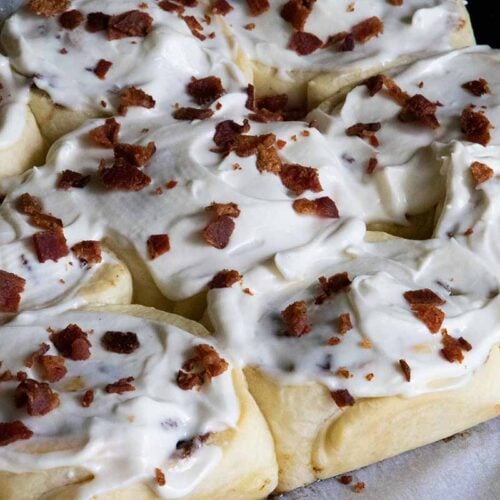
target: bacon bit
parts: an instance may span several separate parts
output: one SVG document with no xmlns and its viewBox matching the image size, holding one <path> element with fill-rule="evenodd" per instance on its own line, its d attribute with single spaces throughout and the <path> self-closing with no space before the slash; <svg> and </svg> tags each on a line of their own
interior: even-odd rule
<svg viewBox="0 0 500 500">
<path fill-rule="evenodd" d="M 229 12 L 233 10 L 233 7 L 225 0 L 215 0 L 212 5 L 211 8 L 211 12 L 212 14 L 216 14 L 224 16 L 228 14 Z"/>
<path fill-rule="evenodd" d="M 367 176 L 368 175 L 372 175 L 378 165 L 378 159 L 375 157 L 371 157 L 368 162 L 366 169 Z"/>
<path fill-rule="evenodd" d="M 235 228 L 235 224 L 232 218 L 228 216 L 220 216 L 208 224 L 203 230 L 202 235 L 205 242 L 211 246 L 218 249 L 224 249 L 229 244 L 230 238 Z"/>
<path fill-rule="evenodd" d="M 114 145 L 113 149 L 115 160 L 123 159 L 127 164 L 138 167 L 141 167 L 146 165 L 156 151 L 156 144 L 152 141 L 145 146 L 134 144 L 119 143 Z"/>
<path fill-rule="evenodd" d="M 249 23 L 245 25 L 244 24 L 244 29 L 249 30 L 247 31 L 251 31 L 254 30 L 256 26 L 255 23 Z"/>
<path fill-rule="evenodd" d="M 231 120 L 226 120 L 217 124 L 215 133 L 213 139 L 214 143 L 220 148 L 220 152 L 229 153 L 234 143 L 237 136 L 250 130 L 250 126 L 247 120 L 244 121 L 242 125 L 240 125 Z"/>
<path fill-rule="evenodd" d="M 164 472 L 159 468 L 155 468 L 155 480 L 158 486 L 165 486 L 166 484 L 166 480 Z M 221 1 L 225 2 L 225 0 L 217 0 L 217 4 Z"/>
<path fill-rule="evenodd" d="M 233 203 L 217 203 L 215 202 L 205 208 L 205 211 L 212 213 L 217 217 L 226 216 L 235 218 L 239 217 L 241 212 L 237 204 Z"/>
<path fill-rule="evenodd" d="M 365 375 L 365 379 L 368 381 L 372 381 L 374 377 L 374 374 L 372 373 L 368 373 L 370 374 Z"/>
<path fill-rule="evenodd" d="M 293 208 L 298 214 L 312 215 L 316 215 L 320 217 L 331 218 L 338 218 L 339 214 L 338 209 L 334 201 L 328 197 L 322 197 L 312 200 L 303 198 L 295 200 L 293 203 Z"/>
<path fill-rule="evenodd" d="M 85 18 L 83 14 L 78 10 L 74 9 L 62 13 L 59 18 L 59 24 L 64 28 L 70 30 L 74 29 L 83 23 Z"/>
<path fill-rule="evenodd" d="M 312 2 L 305 2 L 302 0 L 290 0 L 286 3 L 285 3 L 280 12 L 281 17 L 290 24 L 291 24 L 294 29 L 298 31 L 303 31 L 305 26 L 306 21 L 310 14 L 312 5 L 308 5 Z"/>
<path fill-rule="evenodd" d="M 471 105 L 463 110 L 461 117 L 461 129 L 465 136 L 465 139 L 471 142 L 480 144 L 485 146 L 489 143 L 491 138 L 490 129 L 492 125 L 487 117 L 480 112 L 475 112 Z"/>
<path fill-rule="evenodd" d="M 315 35 L 311 33 L 301 31 L 297 31 L 291 36 L 288 48 L 294 51 L 298 54 L 302 56 L 308 55 L 312 53 L 318 49 L 323 45 L 322 41 Z"/>
<path fill-rule="evenodd" d="M 85 408 L 86 408 L 90 407 L 94 400 L 94 392 L 92 389 L 88 389 L 83 395 L 81 399 L 81 406 Z"/>
<path fill-rule="evenodd" d="M 206 105 L 210 104 L 225 94 L 225 90 L 219 77 L 213 76 L 208 76 L 208 77 L 197 79 L 193 77 L 191 82 L 187 86 L 187 93 L 194 98 L 197 103 L 201 105 Z"/>
<path fill-rule="evenodd" d="M 333 346 L 337 345 L 341 343 L 341 339 L 338 337 L 334 337 L 336 336 L 332 337 L 326 341 L 326 345 Z"/>
<path fill-rule="evenodd" d="M 242 280 L 241 274 L 237 270 L 232 270 L 224 269 L 216 274 L 208 284 L 208 288 L 211 289 L 230 288 L 234 284 Z"/>
<path fill-rule="evenodd" d="M 443 305 L 447 302 L 444 300 L 431 290 L 429 288 L 405 292 L 403 295 L 406 301 L 411 305 L 419 304 L 424 305 L 431 305 L 438 306 Z"/>
<path fill-rule="evenodd" d="M 126 113 L 127 107 L 132 106 L 145 107 L 143 108 L 149 109 L 154 108 L 156 103 L 152 96 L 144 92 L 142 89 L 134 87 L 127 87 L 121 91 L 120 96 L 120 108 L 122 113 Z"/>
<path fill-rule="evenodd" d="M 63 357 L 59 356 L 45 355 L 41 355 L 38 359 L 42 373 L 42 377 L 50 383 L 54 383 L 62 379 L 67 373 L 67 369 L 65 366 L 65 361 Z"/>
<path fill-rule="evenodd" d="M 348 290 L 352 282 L 349 278 L 347 272 L 341 272 L 343 273 L 338 273 L 328 278 L 323 276 L 319 278 L 319 282 L 322 292 L 323 293 L 316 297 L 315 302 L 318 305 L 323 304 L 326 299 L 333 294 L 334 294 Z"/>
<path fill-rule="evenodd" d="M 35 233 L 33 236 L 33 240 L 37 256 L 40 263 L 45 263 L 48 259 L 56 262 L 61 258 L 69 254 L 69 250 L 66 243 L 66 239 L 61 228 L 57 229 L 53 229 Z"/>
<path fill-rule="evenodd" d="M 426 325 L 431 333 L 438 333 L 445 318 L 445 314 L 442 310 L 437 307 L 433 305 L 423 304 L 413 304 L 411 308 L 416 317 Z"/>
<path fill-rule="evenodd" d="M 178 120 L 190 120 L 188 121 L 197 120 L 204 120 L 209 118 L 213 116 L 214 112 L 210 109 L 204 109 L 189 107 L 182 107 L 175 110 L 173 114 L 173 117 Z"/>
<path fill-rule="evenodd" d="M 33 432 L 20 421 L 17 420 L 12 422 L 0 422 L 0 446 L 6 446 L 15 442 L 19 440 L 25 440 L 29 439 L 33 436 Z"/>
<path fill-rule="evenodd" d="M 11 381 L 15 379 L 15 377 L 10 370 L 7 370 L 7 371 L 0 373 L 0 382 L 6 382 Z"/>
<path fill-rule="evenodd" d="M 451 336 L 444 329 L 442 339 L 443 348 L 440 350 L 445 359 L 451 363 L 455 362 L 462 363 L 464 358 L 463 351 L 469 352 L 472 348 L 472 345 L 462 337 L 458 339 Z"/>
<path fill-rule="evenodd" d="M 247 95 L 247 99 L 245 105 L 246 108 L 253 111 L 255 108 L 255 88 L 253 84 L 248 84 L 246 91 Z"/>
<path fill-rule="evenodd" d="M 108 40 L 115 40 L 127 37 L 145 37 L 152 31 L 153 19 L 149 14 L 136 10 L 132 10 L 121 14 L 110 16 L 107 29 L 107 36 Z"/>
<path fill-rule="evenodd" d="M 464 233 L 465 236 L 472 236 L 474 233 L 474 229 L 471 227 L 469 227 Z"/>
<path fill-rule="evenodd" d="M 318 170 L 315 168 L 307 167 L 297 164 L 283 164 L 281 168 L 280 175 L 281 180 L 284 186 L 288 188 L 294 195 L 299 196 L 307 190 L 314 192 L 319 192 L 323 190 L 319 180 Z"/>
<path fill-rule="evenodd" d="M 390 97 L 398 104 L 401 106 L 404 106 L 410 98 L 410 95 L 404 91 L 396 84 L 394 80 L 386 76 L 382 75 L 384 85 L 388 92 Z"/>
<path fill-rule="evenodd" d="M 182 365 L 182 369 L 178 371 L 177 379 L 177 383 L 180 388 L 184 390 L 189 390 L 200 387 L 204 384 L 210 382 L 212 378 L 219 376 L 228 369 L 228 364 L 226 360 L 222 358 L 213 347 L 207 344 L 201 344 L 194 347 L 194 356 L 190 358 Z"/>
<path fill-rule="evenodd" d="M 1 270 L 0 271 L 0 312 L 7 313 L 14 313 L 18 311 L 22 293 L 24 292 L 26 281 L 25 279 L 17 275 Z"/>
<path fill-rule="evenodd" d="M 359 23 L 352 27 L 351 32 L 353 36 L 355 41 L 359 43 L 365 43 L 374 37 L 377 37 L 384 32 L 384 24 L 380 18 L 373 16 Z"/>
<path fill-rule="evenodd" d="M 168 0 L 163 0 L 158 3 L 158 5 L 161 9 L 166 11 L 169 12 L 175 12 L 179 15 L 183 14 L 185 10 L 184 6 L 178 5 Z"/>
<path fill-rule="evenodd" d="M 330 393 L 335 402 L 340 409 L 347 406 L 353 406 L 356 402 L 347 389 L 343 389 L 341 390 L 331 391 Z"/>
<path fill-rule="evenodd" d="M 391 4 L 393 6 L 399 6 L 403 5 L 403 0 L 388 0 L 389 4 Z"/>
<path fill-rule="evenodd" d="M 343 335 L 350 331 L 353 327 L 349 313 L 344 313 L 339 316 L 338 321 L 338 333 Z"/>
<path fill-rule="evenodd" d="M 274 146 L 268 147 L 260 143 L 257 148 L 257 160 L 256 164 L 257 168 L 260 173 L 264 172 L 268 172 L 278 175 L 281 171 L 282 167 L 282 163 L 277 150 Z"/>
<path fill-rule="evenodd" d="M 112 190 L 139 191 L 148 186 L 151 182 L 151 178 L 136 167 L 130 165 L 124 162 L 118 162 L 110 168 L 105 168 L 99 172 L 103 183 L 106 188 Z"/>
<path fill-rule="evenodd" d="M 352 483 L 353 477 L 350 475 L 344 475 L 337 479 L 340 483 L 344 485 L 348 485 Z"/>
<path fill-rule="evenodd" d="M 147 242 L 147 247 L 149 256 L 151 260 L 153 260 L 162 255 L 170 251 L 170 242 L 168 234 L 159 234 L 155 235 L 151 235 L 148 239 Z"/>
<path fill-rule="evenodd" d="M 100 12 L 92 12 L 87 15 L 87 19 L 85 29 L 90 32 L 94 33 L 107 30 L 109 25 L 109 21 L 111 16 Z"/>
<path fill-rule="evenodd" d="M 165 184 L 166 189 L 170 190 L 175 188 L 177 186 L 178 182 L 174 180 L 171 180 Z"/>
<path fill-rule="evenodd" d="M 300 337 L 307 334 L 311 331 L 312 327 L 309 321 L 307 310 L 307 305 L 305 301 L 298 301 L 291 304 L 285 309 L 281 313 L 283 321 L 287 329 L 288 335 L 296 337 Z"/>
<path fill-rule="evenodd" d="M 41 343 L 38 349 L 28 356 L 24 363 L 24 366 L 31 369 L 38 358 L 46 353 L 50 349 L 49 345 L 45 343 Z"/>
<path fill-rule="evenodd" d="M 480 79 L 467 82 L 462 85 L 462 88 L 468 91 L 475 96 L 480 97 L 486 94 L 490 94 L 491 92 L 488 82 L 485 79 L 481 78 Z"/>
<path fill-rule="evenodd" d="M 68 170 L 64 170 L 59 176 L 57 183 L 57 189 L 62 190 L 68 190 L 72 188 L 83 188 L 89 183 L 91 179 L 91 175 L 84 175 L 80 173 L 74 171 Z"/>
<path fill-rule="evenodd" d="M 346 129 L 346 136 L 356 136 L 362 139 L 367 139 L 370 144 L 374 147 L 379 147 L 379 142 L 375 134 L 375 133 L 381 129 L 381 123 L 377 122 L 375 123 L 358 123 Z"/>
<path fill-rule="evenodd" d="M 116 394 L 120 395 L 126 392 L 130 392 L 136 390 L 135 386 L 130 383 L 135 380 L 134 377 L 129 377 L 125 378 L 122 378 L 115 382 L 111 384 L 106 385 L 105 390 L 108 394 Z"/>
<path fill-rule="evenodd" d="M 61 219 L 45 214 L 40 213 L 36 213 L 31 216 L 29 220 L 30 224 L 36 227 L 44 229 L 52 229 L 52 230 L 60 228 L 63 226 Z"/>
<path fill-rule="evenodd" d="M 59 406 L 60 402 L 58 394 L 53 392 L 47 383 L 41 383 L 32 379 L 26 379 L 19 384 L 16 389 L 14 395 L 14 399 L 16 407 L 19 408 L 26 406 L 28 415 L 33 416 L 43 416 Z"/>
<path fill-rule="evenodd" d="M 283 149 L 286 146 L 287 142 L 283 140 L 278 139 L 276 142 L 276 144 L 279 150 Z"/>
<path fill-rule="evenodd" d="M 260 146 L 264 148 L 269 148 L 276 142 L 276 136 L 273 133 L 256 136 L 248 135 L 238 135 L 234 137 L 234 140 L 230 150 L 234 151 L 239 157 L 247 157 L 256 154 Z"/>
<path fill-rule="evenodd" d="M 132 332 L 108 331 L 102 336 L 101 342 L 104 348 L 108 351 L 120 354 L 131 354 L 141 346 L 136 333 Z"/>
<path fill-rule="evenodd" d="M 16 374 L 16 380 L 20 382 L 21 382 L 25 381 L 28 377 L 27 378 L 27 373 L 24 371 L 18 371 Z"/>
<path fill-rule="evenodd" d="M 494 175 L 494 170 L 486 164 L 477 161 L 472 163 L 470 167 L 471 174 L 473 178 L 475 186 L 477 186 L 492 179 Z"/>
<path fill-rule="evenodd" d="M 411 381 L 411 369 L 407 362 L 403 359 L 400 359 L 399 361 L 400 367 L 402 371 L 406 381 L 409 382 Z"/>
<path fill-rule="evenodd" d="M 364 338 L 359 344 L 361 348 L 366 349 L 370 349 L 374 346 L 373 345 L 370 339 L 366 338 Z"/>
<path fill-rule="evenodd" d="M 352 373 L 346 368 L 339 368 L 336 373 L 336 375 L 345 379 L 348 379 L 353 377 Z"/>
<path fill-rule="evenodd" d="M 246 0 L 246 2 L 250 11 L 250 15 L 253 16 L 258 16 L 267 11 L 270 7 L 269 0 Z"/>
<path fill-rule="evenodd" d="M 93 71 L 99 79 L 104 80 L 106 76 L 107 73 L 111 67 L 113 63 L 109 61 L 102 59 L 100 59 L 97 64 Z"/>
<path fill-rule="evenodd" d="M 194 36 L 201 41 L 204 41 L 207 37 L 202 33 L 203 29 L 202 25 L 198 22 L 194 16 L 184 16 L 182 18 L 191 32 L 193 36 Z"/>
<path fill-rule="evenodd" d="M 25 194 L 20 195 L 16 202 L 16 207 L 19 212 L 28 215 L 32 215 L 36 213 L 40 213 L 42 210 L 42 205 L 41 201 L 37 198 L 27 193 L 23 193 Z"/>
<path fill-rule="evenodd" d="M 365 488 L 365 483 L 363 482 L 357 482 L 352 488 L 353 492 L 357 493 L 361 493 Z"/>
<path fill-rule="evenodd" d="M 31 11 L 37 15 L 45 17 L 50 17 L 55 15 L 60 14 L 67 10 L 71 4 L 71 0 L 29 0 L 28 5 Z"/>
<path fill-rule="evenodd" d="M 71 247 L 71 250 L 80 261 L 83 265 L 90 265 L 100 263 L 102 260 L 101 249 L 100 241 L 85 240 L 78 243 Z"/>
<path fill-rule="evenodd" d="M 423 126 L 433 129 L 439 128 L 440 124 L 436 117 L 437 104 L 430 101 L 421 94 L 416 94 L 407 100 L 398 116 L 399 120 L 405 123 L 417 123 Z"/>
<path fill-rule="evenodd" d="M 50 335 L 50 339 L 58 351 L 66 358 L 68 358 L 74 361 L 81 361 L 89 359 L 91 355 L 90 349 L 92 345 L 88 339 L 87 333 L 83 332 L 77 324 L 71 324 L 59 332 L 55 332 Z"/>
<path fill-rule="evenodd" d="M 118 142 L 118 137 L 121 125 L 114 118 L 106 119 L 105 123 L 102 125 L 90 130 L 89 135 L 90 139 L 100 146 L 110 149 Z"/>
</svg>

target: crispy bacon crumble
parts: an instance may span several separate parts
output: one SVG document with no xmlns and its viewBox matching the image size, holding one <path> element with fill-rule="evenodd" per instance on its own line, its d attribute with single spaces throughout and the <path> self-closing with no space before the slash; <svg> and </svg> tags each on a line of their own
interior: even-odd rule
<svg viewBox="0 0 500 500">
<path fill-rule="evenodd" d="M 51 383 L 54 383 L 62 379 L 67 373 L 67 369 L 65 365 L 65 361 L 63 357 L 59 356 L 47 355 L 43 355 L 38 358 L 38 362 L 40 366 L 43 380 L 44 379 Z"/>
<path fill-rule="evenodd" d="M 229 243 L 230 238 L 235 228 L 235 224 L 233 218 L 225 215 L 216 218 L 205 227 L 202 232 L 202 237 L 207 244 L 218 249 L 225 249 Z"/>
<path fill-rule="evenodd" d="M 330 198 L 325 196 L 312 200 L 304 198 L 298 199 L 293 202 L 293 208 L 297 213 L 305 215 L 314 215 L 327 218 L 339 218 L 339 211 L 334 201 Z"/>
<path fill-rule="evenodd" d="M 323 43 L 317 36 L 311 33 L 300 31 L 295 31 L 291 37 L 289 43 L 288 48 L 294 51 L 298 54 L 302 56 L 308 55 L 314 52 L 321 47 L 322 47 Z"/>
<path fill-rule="evenodd" d="M 164 472 L 159 468 L 155 468 L 155 480 L 158 486 L 165 486 L 166 484 L 166 480 Z M 217 0 L 219 1 L 221 0 Z M 226 0 L 222 0 L 224 1 Z"/>
<path fill-rule="evenodd" d="M 66 240 L 62 228 L 51 229 L 33 234 L 33 240 L 37 256 L 40 263 L 43 263 L 49 260 L 57 262 L 61 258 L 69 254 L 69 250 L 67 246 Z"/>
<path fill-rule="evenodd" d="M 74 188 L 82 189 L 89 183 L 91 179 L 91 175 L 84 175 L 78 172 L 70 170 L 65 170 L 59 174 L 57 185 L 57 189 L 62 190 L 68 190 Z"/>
<path fill-rule="evenodd" d="M 25 279 L 15 274 L 0 270 L 0 312 L 7 313 L 14 313 L 18 311 L 21 299 L 21 295 L 24 291 L 26 283 Z"/>
<path fill-rule="evenodd" d="M 316 168 L 303 166 L 298 164 L 282 164 L 280 171 L 280 178 L 284 186 L 290 190 L 295 196 L 299 196 L 307 190 L 317 193 L 323 191 L 319 178 L 318 170 Z"/>
<path fill-rule="evenodd" d="M 43 416 L 50 412 L 59 406 L 60 402 L 58 394 L 53 391 L 47 383 L 42 383 L 32 379 L 27 378 L 18 385 L 14 394 L 14 399 L 16 407 L 19 408 L 25 407 L 29 416 Z"/>
<path fill-rule="evenodd" d="M 105 148 L 111 149 L 118 141 L 118 137 L 121 125 L 113 118 L 108 118 L 103 125 L 97 127 L 89 131 L 89 135 L 90 139 L 96 144 Z"/>
<path fill-rule="evenodd" d="M 122 378 L 115 382 L 110 384 L 106 385 L 105 390 L 108 394 L 116 394 L 120 395 L 126 392 L 131 392 L 136 390 L 135 386 L 131 383 L 135 380 L 134 377 L 125 377 L 127 378 Z"/>
<path fill-rule="evenodd" d="M 99 79 L 104 80 L 107 74 L 113 63 L 109 61 L 102 59 L 100 59 L 95 67 L 93 71 Z"/>
<path fill-rule="evenodd" d="M 187 93 L 200 105 L 209 105 L 224 94 L 225 90 L 220 79 L 215 76 L 208 76 L 208 77 L 197 79 L 193 77 L 191 82 L 187 86 Z"/>
<path fill-rule="evenodd" d="M 78 243 L 71 247 L 71 250 L 80 261 L 83 265 L 90 265 L 99 263 L 102 261 L 101 246 L 99 241 L 86 240 Z"/>
<path fill-rule="evenodd" d="M 87 390 L 86 390 L 81 399 L 81 406 L 85 408 L 86 408 L 90 407 L 93 402 L 94 398 L 94 391 L 91 389 Z"/>
<path fill-rule="evenodd" d="M 356 403 L 354 399 L 347 389 L 338 390 L 332 391 L 330 393 L 336 404 L 339 408 L 343 408 L 348 406 L 352 406 Z"/>
<path fill-rule="evenodd" d="M 476 161 L 471 164 L 470 169 L 471 173 L 475 186 L 482 184 L 490 180 L 494 177 L 494 170 L 486 164 Z"/>
<path fill-rule="evenodd" d="M 136 333 L 132 332 L 110 331 L 106 331 L 101 340 L 102 345 L 107 351 L 119 354 L 130 354 L 137 350 L 140 346 L 140 343 Z"/>
<path fill-rule="evenodd" d="M 42 210 L 42 203 L 38 198 L 33 196 L 28 193 L 24 193 L 17 198 L 16 203 L 16 207 L 19 212 L 26 215 L 32 215 L 36 213 L 40 213 Z"/>
<path fill-rule="evenodd" d="M 350 315 L 349 313 L 344 313 L 339 316 L 338 321 L 338 333 L 343 335 L 350 331 L 353 327 Z"/>
<path fill-rule="evenodd" d="M 473 95 L 477 97 L 480 97 L 486 94 L 490 94 L 491 92 L 488 82 L 485 79 L 481 78 L 480 79 L 467 82 L 462 85 L 462 88 L 468 91 Z"/>
<path fill-rule="evenodd" d="M 297 301 L 287 306 L 281 313 L 282 318 L 288 334 L 294 337 L 301 337 L 311 332 L 312 326 L 308 318 L 307 305 L 305 301 Z"/>
<path fill-rule="evenodd" d="M 149 14 L 136 10 L 131 10 L 118 15 L 114 15 L 109 18 L 107 29 L 107 37 L 110 41 L 128 37 L 145 37 L 152 31 L 153 19 Z"/>
<path fill-rule="evenodd" d="M 147 243 L 147 247 L 149 256 L 151 260 L 153 260 L 162 255 L 170 251 L 170 240 L 168 234 L 159 234 L 155 235 L 152 235 L 148 238 Z"/>
<path fill-rule="evenodd" d="M 270 9 L 270 5 L 269 0 L 246 0 L 250 13 L 251 16 L 258 16 Z"/>
<path fill-rule="evenodd" d="M 214 202 L 205 208 L 206 212 L 213 213 L 216 217 L 227 216 L 235 218 L 238 218 L 241 212 L 237 204 L 231 202 L 229 203 L 218 203 Z"/>
<path fill-rule="evenodd" d="M 444 320 L 445 316 L 444 312 L 436 306 L 444 305 L 447 302 L 429 289 L 420 289 L 422 290 L 408 291 L 403 294 L 405 299 L 409 304 L 415 316 L 426 325 L 431 333 L 438 333 Z"/>
<path fill-rule="evenodd" d="M 443 330 L 441 339 L 443 346 L 441 353 L 446 360 L 451 363 L 455 362 L 462 363 L 464 358 L 463 351 L 468 352 L 472 350 L 472 345 L 466 340 L 462 337 L 457 339 L 448 334 L 446 330 Z"/>
<path fill-rule="evenodd" d="M 17 420 L 12 422 L 0 422 L 0 446 L 6 446 L 20 440 L 28 440 L 33 436 L 33 432 L 20 421 Z"/>
<path fill-rule="evenodd" d="M 69 30 L 73 30 L 79 26 L 84 22 L 85 18 L 83 14 L 78 10 L 74 9 L 62 13 L 59 18 L 59 24 L 64 28 Z"/>
<path fill-rule="evenodd" d="M 71 6 L 71 0 L 29 0 L 28 5 L 29 9 L 35 14 L 40 16 L 47 17 L 55 16 L 64 12 Z"/>
<path fill-rule="evenodd" d="M 214 112 L 210 109 L 197 108 L 189 107 L 181 107 L 176 109 L 173 113 L 173 117 L 178 120 L 184 120 L 188 121 L 197 120 L 205 120 L 213 116 Z"/>
<path fill-rule="evenodd" d="M 406 381 L 409 382 L 411 381 L 411 369 L 407 362 L 403 359 L 400 359 L 399 362 L 400 367 Z"/>
<path fill-rule="evenodd" d="M 225 269 L 217 273 L 208 284 L 208 288 L 211 289 L 229 288 L 237 282 L 241 281 L 242 277 L 238 271 Z"/>
<path fill-rule="evenodd" d="M 490 141 L 491 137 L 490 130 L 492 125 L 487 117 L 483 113 L 474 111 L 471 105 L 463 110 L 461 117 L 461 129 L 464 134 L 466 140 L 486 146 Z"/>
<path fill-rule="evenodd" d="M 86 333 L 85 334 L 77 324 L 71 324 L 59 332 L 53 332 L 50 336 L 51 341 L 59 352 L 66 358 L 68 358 L 74 361 L 81 361 L 89 359 L 91 355 L 90 348 L 91 348 L 91 344 Z"/>
</svg>

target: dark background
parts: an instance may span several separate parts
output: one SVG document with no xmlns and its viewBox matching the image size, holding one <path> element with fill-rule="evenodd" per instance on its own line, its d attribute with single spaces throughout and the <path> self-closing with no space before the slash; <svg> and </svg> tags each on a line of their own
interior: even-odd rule
<svg viewBox="0 0 500 500">
<path fill-rule="evenodd" d="M 471 16 L 477 41 L 480 44 L 487 44 L 500 49 L 500 0 L 469 0 L 468 5 L 467 6 Z"/>
</svg>

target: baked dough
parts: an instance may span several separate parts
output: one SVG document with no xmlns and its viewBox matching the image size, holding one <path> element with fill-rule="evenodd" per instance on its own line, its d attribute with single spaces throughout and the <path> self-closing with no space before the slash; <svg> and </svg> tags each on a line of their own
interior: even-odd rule
<svg viewBox="0 0 500 500">
<path fill-rule="evenodd" d="M 189 495 L 181 498 L 195 500 L 207 500 L 225 498 L 247 500 L 264 498 L 275 489 L 277 478 L 277 467 L 272 439 L 268 428 L 255 402 L 248 391 L 246 383 L 241 371 L 233 369 L 232 375 L 234 387 L 240 404 L 240 416 L 236 428 L 211 435 L 207 443 L 220 447 L 223 453 L 219 463 L 209 474 Z M 0 472 L 0 490 L 2 494 L 2 500 L 60 500 L 77 496 L 78 485 L 90 480 L 92 476 L 82 468 L 71 467 L 19 474 Z M 102 308 L 86 308 L 89 313 L 110 313 L 128 315 L 154 322 L 172 325 L 201 337 L 206 337 L 209 333 L 200 325 L 181 317 L 141 306 L 107 306 Z M 151 500 L 158 497 L 144 484 L 138 484 L 130 487 L 98 495 L 93 499 L 98 500 Z M 164 468 L 167 475 L 168 482 L 168 469 Z"/>
</svg>

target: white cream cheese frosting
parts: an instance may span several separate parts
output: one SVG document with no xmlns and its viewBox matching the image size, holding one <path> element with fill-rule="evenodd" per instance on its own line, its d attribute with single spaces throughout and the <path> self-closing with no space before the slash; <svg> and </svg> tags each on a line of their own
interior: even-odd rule
<svg viewBox="0 0 500 500">
<path fill-rule="evenodd" d="M 362 44 L 357 44 L 352 51 L 340 52 L 333 47 L 321 48 L 303 57 L 287 47 L 294 28 L 279 15 L 287 0 L 271 0 L 269 10 L 258 16 L 251 17 L 246 1 L 232 1 L 233 10 L 224 17 L 230 27 L 237 44 L 250 60 L 279 69 L 281 77 L 286 78 L 286 72 L 291 70 L 312 71 L 343 71 L 362 70 L 370 67 L 389 64 L 401 58 L 413 58 L 453 49 L 451 37 L 464 24 L 463 11 L 459 8 L 461 0 L 405 0 L 401 6 L 395 6 L 384 0 L 317 0 L 313 2 L 310 14 L 302 31 L 316 35 L 323 43 L 331 36 L 343 32 L 350 32 L 353 26 L 375 15 L 384 23 L 384 33 Z M 248 27 L 249 23 L 254 25 L 253 30 Z"/>
<path fill-rule="evenodd" d="M 337 256 L 337 262 L 328 265 L 323 262 L 311 262 L 308 278 L 302 281 L 285 281 L 273 265 L 259 267 L 246 275 L 243 284 L 224 289 L 211 290 L 208 294 L 209 314 L 220 343 L 244 365 L 255 366 L 286 384 L 292 384 L 320 381 L 333 391 L 346 388 L 354 398 L 378 397 L 394 395 L 413 396 L 429 392 L 454 388 L 466 383 L 486 360 L 492 347 L 500 341 L 500 302 L 498 274 L 492 272 L 482 259 L 452 239 L 418 242 L 396 239 L 353 245 L 341 253 L 334 247 L 329 250 Z M 415 315 L 403 294 L 408 291 L 427 289 L 431 290 L 447 303 L 438 307 L 446 314 L 442 326 L 453 337 L 466 339 L 472 346 L 461 364 L 448 362 L 440 352 L 443 347 L 441 333 L 432 334 L 427 326 Z M 299 338 L 287 335 L 281 312 L 295 301 L 306 301 L 311 331 Z M 320 305 L 314 299 L 323 292 L 317 278 L 346 272 L 352 283 L 348 289 L 331 295 Z M 349 313 L 353 328 L 343 334 L 338 333 L 338 318 Z M 411 368 L 411 380 L 407 382 L 398 363 L 403 358 Z M 326 345 L 333 336 L 339 339 L 338 345 Z M 244 293 L 242 287 L 248 287 L 253 294 Z M 347 378 L 342 376 L 341 369 L 346 370 Z"/>
<path fill-rule="evenodd" d="M 196 7 L 185 7 L 184 16 L 191 16 L 202 25 L 203 40 L 196 38 L 183 20 L 174 12 L 166 12 L 155 2 L 144 2 L 145 7 L 141 9 L 138 2 L 131 0 L 74 0 L 71 5 L 71 9 L 79 10 L 85 18 L 90 13 L 101 12 L 108 15 L 116 15 L 137 9 L 153 18 L 152 29 L 145 37 L 127 37 L 109 41 L 104 30 L 93 33 L 86 30 L 84 21 L 73 30 L 63 28 L 58 21 L 59 16 L 47 17 L 37 16 L 26 7 L 20 10 L 6 21 L 1 36 L 1 41 L 15 70 L 32 78 L 37 87 L 47 92 L 55 103 L 73 109 L 90 111 L 102 114 L 115 114 L 119 103 L 119 94 L 122 89 L 132 86 L 140 88 L 156 100 L 155 109 L 165 112 L 179 98 L 192 77 L 199 78 L 215 74 L 222 78 L 226 87 L 237 85 L 242 76 L 232 61 L 231 48 L 216 18 L 204 18 L 208 8 L 206 3 L 200 2 Z M 101 59 L 113 63 L 103 79 L 98 78 L 93 70 Z"/>
<path fill-rule="evenodd" d="M 21 137 L 25 129 L 26 123 L 26 115 L 28 110 L 29 90 L 29 86 L 26 80 L 12 71 L 8 59 L 0 54 L 0 151 L 14 145 Z M 0 168 L 2 167 L 0 162 Z"/>
<path fill-rule="evenodd" d="M 60 405 L 44 416 L 28 416 L 24 408 L 15 408 L 12 399 L 13 389 L 19 382 L 2 382 L 0 422 L 20 420 L 34 433 L 28 441 L 18 441 L 2 448 L 0 455 L 0 469 L 4 471 L 21 472 L 39 471 L 57 467 L 81 467 L 94 474 L 94 479 L 80 484 L 77 493 L 79 500 L 144 481 L 162 498 L 176 498 L 187 495 L 216 466 L 222 454 L 220 447 L 208 444 L 193 448 L 191 455 L 183 459 L 179 457 L 178 446 L 183 442 L 210 433 L 216 433 L 236 425 L 239 417 L 239 403 L 234 389 L 230 369 L 214 378 L 199 390 L 181 390 L 176 382 L 176 377 L 184 362 L 191 357 L 194 346 L 208 342 L 190 335 L 176 326 L 148 321 L 123 314 L 100 312 L 55 312 L 48 309 L 42 312 L 20 314 L 16 320 L 1 328 L 2 343 L 0 350 L 3 370 L 25 370 L 29 378 L 40 379 L 36 362 L 32 369 L 24 366 L 25 360 L 44 342 L 50 345 L 49 355 L 60 355 L 50 341 L 47 328 L 57 332 L 72 324 L 78 325 L 87 335 L 92 345 L 90 358 L 84 361 L 65 360 L 67 374 L 59 381 L 51 384 L 51 389 L 59 394 Z M 106 331 L 135 332 L 140 346 L 130 354 L 119 354 L 105 349 L 101 341 Z M 105 392 L 106 385 L 132 376 L 135 390 L 118 394 Z M 94 401 L 87 407 L 82 407 L 81 400 L 86 390 L 94 390 Z M 155 480 L 155 468 L 161 469 L 166 477 L 166 484 L 160 487 Z"/>
</svg>

